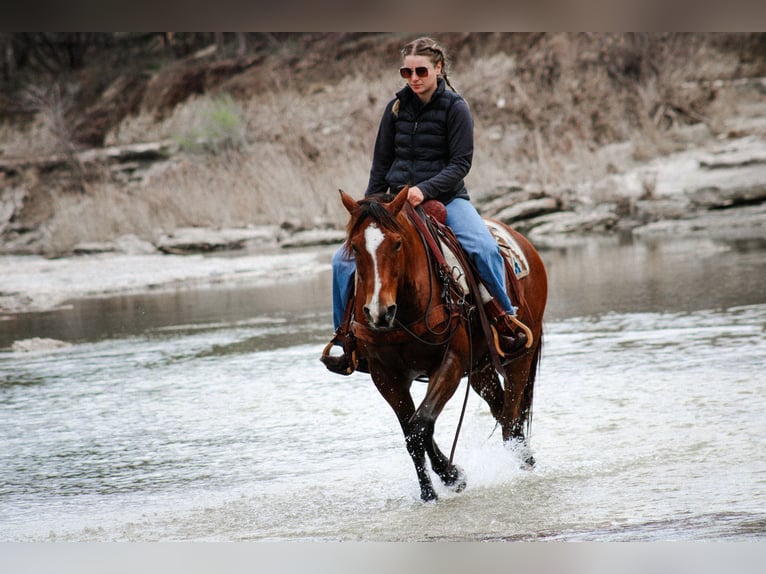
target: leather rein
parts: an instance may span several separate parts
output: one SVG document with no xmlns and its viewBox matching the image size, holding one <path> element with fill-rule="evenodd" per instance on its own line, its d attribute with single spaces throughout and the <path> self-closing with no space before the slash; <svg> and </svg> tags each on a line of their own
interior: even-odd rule
<svg viewBox="0 0 766 574">
<path fill-rule="evenodd" d="M 429 281 L 431 290 L 427 307 L 423 317 L 406 327 L 396 318 L 397 327 L 383 331 L 371 329 L 368 325 L 352 320 L 349 327 L 354 336 L 363 342 L 378 345 L 406 344 L 414 339 L 422 343 L 435 346 L 443 345 L 453 338 L 459 328 L 461 321 L 465 321 L 469 339 L 469 353 L 472 352 L 471 330 L 468 326 L 472 313 L 476 312 L 483 330 L 489 342 L 491 330 L 488 317 L 483 305 L 473 305 L 468 302 L 466 294 L 455 278 L 452 267 L 448 264 L 436 237 L 449 244 L 463 269 L 470 292 L 478 299 L 480 291 L 475 272 L 463 252 L 451 229 L 426 213 L 422 207 L 413 208 L 407 203 L 407 215 L 416 228 L 426 251 L 429 270 L 434 268 L 438 278 L 442 283 L 442 305 L 433 306 L 433 281 Z M 458 439 L 464 418 L 471 385 L 467 383 L 466 391 L 447 466 L 451 469 Z M 489 356 L 497 372 L 505 379 L 505 374 L 500 357 L 495 347 L 490 343 L 488 347 Z M 428 318 L 431 313 L 441 307 L 445 308 L 444 319 L 433 327 L 428 324 Z M 473 363 L 473 358 L 469 357 L 469 376 Z M 440 332 L 435 332 L 435 327 L 444 326 Z M 424 337 L 437 337 L 430 341 Z"/>
</svg>

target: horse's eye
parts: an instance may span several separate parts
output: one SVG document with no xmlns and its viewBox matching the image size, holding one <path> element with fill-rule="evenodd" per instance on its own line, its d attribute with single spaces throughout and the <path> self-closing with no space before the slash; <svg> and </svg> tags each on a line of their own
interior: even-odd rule
<svg viewBox="0 0 766 574">
<path fill-rule="evenodd" d="M 357 254 L 359 253 L 359 249 L 356 244 L 351 244 L 351 248 L 354 253 Z"/>
<path fill-rule="evenodd" d="M 402 242 L 401 240 L 397 240 L 394 246 L 394 250 L 398 252 L 401 248 L 402 246 Z"/>
</svg>

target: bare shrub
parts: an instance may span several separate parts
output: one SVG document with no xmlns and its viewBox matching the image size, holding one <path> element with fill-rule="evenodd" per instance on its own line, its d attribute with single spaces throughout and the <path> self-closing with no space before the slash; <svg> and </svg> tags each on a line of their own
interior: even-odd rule
<svg viewBox="0 0 766 574">
<path fill-rule="evenodd" d="M 31 133 L 40 137 L 33 139 L 28 153 L 35 155 L 59 154 L 63 155 L 74 177 L 74 185 L 81 191 L 89 191 L 91 187 L 90 178 L 78 155 L 79 147 L 76 143 L 74 126 L 72 115 L 75 103 L 76 88 L 55 83 L 48 86 L 30 85 L 22 94 L 22 106 L 36 114 L 36 121 L 30 128 Z"/>
<path fill-rule="evenodd" d="M 246 124 L 242 108 L 228 93 L 209 97 L 205 96 L 193 101 L 186 108 L 187 112 L 191 110 L 191 117 L 184 124 L 180 133 L 175 134 L 173 139 L 178 143 L 182 150 L 193 152 L 204 152 L 216 154 L 231 149 L 240 149 L 244 146 L 246 139 Z"/>
<path fill-rule="evenodd" d="M 74 131 L 70 116 L 71 111 L 74 106 L 74 88 L 55 83 L 48 86 L 36 85 L 29 85 L 22 94 L 22 104 L 24 108 L 36 114 L 37 124 L 42 137 L 35 143 L 39 146 L 36 153 L 62 153 L 72 157 L 77 150 L 73 135 Z"/>
<path fill-rule="evenodd" d="M 337 192 L 340 187 L 360 198 L 366 185 L 374 140 L 383 103 L 372 106 L 369 101 L 376 98 L 376 87 L 361 78 L 349 78 L 336 86 L 316 85 L 306 95 L 295 90 L 258 95 L 243 107 L 248 127 L 248 145 L 236 153 L 227 153 L 194 165 L 188 163 L 151 184 L 155 195 L 164 197 L 184 225 L 202 225 L 212 217 L 223 225 L 247 224 L 299 220 L 308 225 L 317 220 L 340 222 L 343 216 Z"/>
</svg>

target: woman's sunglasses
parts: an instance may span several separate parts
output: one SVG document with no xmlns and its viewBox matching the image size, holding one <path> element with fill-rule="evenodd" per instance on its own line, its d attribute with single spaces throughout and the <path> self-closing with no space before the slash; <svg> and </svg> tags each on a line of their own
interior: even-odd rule
<svg viewBox="0 0 766 574">
<path fill-rule="evenodd" d="M 405 79 L 410 79 L 413 74 L 421 78 L 425 78 L 428 76 L 429 72 L 428 68 L 424 66 L 420 66 L 413 69 L 406 67 L 401 67 L 399 70 L 401 76 Z"/>
</svg>

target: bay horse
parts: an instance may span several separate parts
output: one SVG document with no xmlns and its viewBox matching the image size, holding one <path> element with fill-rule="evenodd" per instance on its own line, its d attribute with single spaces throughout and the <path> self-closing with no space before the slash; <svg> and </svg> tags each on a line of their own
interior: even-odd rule
<svg viewBox="0 0 766 574">
<path fill-rule="evenodd" d="M 426 454 L 433 470 L 445 485 L 458 492 L 466 486 L 465 473 L 444 455 L 434 440 L 435 421 L 454 394 L 463 376 L 468 376 L 469 384 L 488 404 L 492 414 L 502 429 L 504 442 L 520 441 L 525 447 L 530 424 L 534 384 L 542 349 L 543 317 L 547 296 L 547 274 L 539 254 L 525 237 L 499 222 L 494 222 L 508 231 L 521 249 L 528 265 L 528 272 L 520 281 L 509 275 L 508 287 L 512 302 L 518 306 L 518 319 L 528 327 L 527 347 L 499 363 L 491 360 L 491 343 L 483 330 L 476 310 L 483 306 L 477 293 L 445 298 L 445 279 L 433 268 L 433 255 L 414 222 L 419 215 L 408 201 L 406 187 L 389 202 L 368 197 L 358 202 L 341 190 L 341 201 L 350 214 L 345 245 L 356 260 L 352 331 L 358 342 L 360 356 L 367 360 L 366 366 L 377 389 L 394 411 L 404 434 L 406 447 L 414 463 L 423 502 L 438 499 L 426 465 Z M 410 393 L 412 382 L 427 379 L 426 394 L 417 408 Z M 529 466 L 535 464 L 531 454 L 526 454 L 525 463 Z"/>
</svg>

